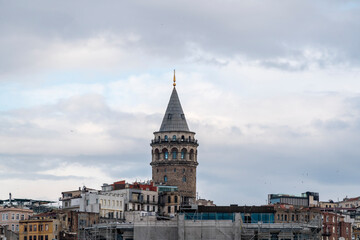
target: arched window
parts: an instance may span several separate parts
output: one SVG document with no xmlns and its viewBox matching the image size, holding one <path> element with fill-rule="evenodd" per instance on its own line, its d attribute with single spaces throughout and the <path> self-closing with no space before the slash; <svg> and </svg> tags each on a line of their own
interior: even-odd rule
<svg viewBox="0 0 360 240">
<path fill-rule="evenodd" d="M 176 141 L 176 135 L 173 135 L 172 140 L 172 141 Z"/>
<path fill-rule="evenodd" d="M 158 141 L 159 143 L 161 139 L 159 135 L 158 137 Z"/>
<path fill-rule="evenodd" d="M 181 136 L 181 141 L 184 141 L 185 139 L 184 135 Z"/>
<path fill-rule="evenodd" d="M 185 182 L 186 182 L 186 176 L 183 176 L 182 181 Z"/>
<path fill-rule="evenodd" d="M 172 159 L 177 159 L 177 149 L 172 149 Z"/>
<path fill-rule="evenodd" d="M 164 179 L 165 184 L 168 180 L 167 176 L 165 174 Z"/>
<path fill-rule="evenodd" d="M 168 160 L 169 155 L 168 150 L 164 148 L 162 151 L 164 156 L 164 159 L 167 160 Z"/>
<path fill-rule="evenodd" d="M 168 141 L 168 136 L 166 134 L 164 137 L 165 142 L 166 141 Z"/>
<path fill-rule="evenodd" d="M 181 160 L 185 160 L 186 158 L 186 149 L 185 148 L 181 150 Z"/>
<path fill-rule="evenodd" d="M 194 160 L 194 151 L 192 148 L 190 151 L 190 155 L 189 156 L 190 160 Z"/>
<path fill-rule="evenodd" d="M 191 142 L 191 136 L 189 136 L 188 140 L 189 138 L 189 142 Z"/>
<path fill-rule="evenodd" d="M 174 172 L 176 172 L 176 168 L 174 168 Z"/>
<path fill-rule="evenodd" d="M 155 149 L 155 159 L 158 160 L 160 159 L 160 153 L 158 149 Z"/>
</svg>

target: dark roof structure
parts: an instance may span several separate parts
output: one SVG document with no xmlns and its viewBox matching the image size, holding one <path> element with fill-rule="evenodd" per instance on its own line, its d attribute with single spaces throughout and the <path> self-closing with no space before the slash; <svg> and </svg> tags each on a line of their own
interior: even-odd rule
<svg viewBox="0 0 360 240">
<path fill-rule="evenodd" d="M 159 132 L 176 131 L 182 131 L 189 132 L 189 129 L 186 120 L 185 115 L 182 109 L 181 105 L 175 86 L 174 87 L 168 104 L 161 126 Z"/>
</svg>

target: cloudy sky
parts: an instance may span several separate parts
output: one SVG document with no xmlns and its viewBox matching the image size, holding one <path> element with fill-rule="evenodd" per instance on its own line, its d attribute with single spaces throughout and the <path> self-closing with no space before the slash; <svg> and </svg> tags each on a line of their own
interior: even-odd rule
<svg viewBox="0 0 360 240">
<path fill-rule="evenodd" d="M 250 205 L 265 204 L 268 193 L 299 194 L 306 191 L 319 191 L 321 200 L 337 200 L 349 196 L 359 196 L 360 146 L 360 2 L 347 0 L 306 1 L 302 0 L 244 1 L 223 0 L 176 1 L 159 0 L 153 1 L 84 1 L 6 1 L 0 1 L 0 199 L 6 199 L 10 191 L 16 197 L 56 200 L 63 191 L 75 189 L 82 185 L 99 189 L 102 184 L 124 179 L 129 181 L 151 179 L 150 155 L 153 132 L 158 130 L 172 90 L 172 69 L 177 70 L 177 90 L 191 130 L 196 132 L 199 143 L 197 186 L 200 197 L 213 200 L 219 205 L 234 203 Z"/>
</svg>

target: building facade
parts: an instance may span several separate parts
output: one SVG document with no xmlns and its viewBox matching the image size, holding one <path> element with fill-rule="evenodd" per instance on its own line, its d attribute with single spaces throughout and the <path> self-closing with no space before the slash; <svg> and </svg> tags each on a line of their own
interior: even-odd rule
<svg viewBox="0 0 360 240">
<path fill-rule="evenodd" d="M 175 75 L 174 76 L 174 86 L 165 114 L 159 131 L 154 132 L 154 138 L 151 142 L 152 152 L 152 160 L 150 164 L 152 167 L 152 179 L 155 184 L 174 186 L 177 186 L 181 197 L 181 203 L 186 204 L 193 203 L 196 198 L 196 171 L 198 163 L 197 158 L 197 151 L 198 143 L 195 137 L 195 132 L 190 131 L 176 90 Z"/>
<path fill-rule="evenodd" d="M 344 221 L 344 216 L 331 212 L 324 212 L 322 213 L 323 217 L 323 224 L 322 239 L 325 240 L 335 240 L 339 239 L 350 240 L 352 239 L 352 228 L 351 223 L 347 222 Z"/>
<path fill-rule="evenodd" d="M 297 206 L 310 207 L 314 207 L 318 206 L 319 200 L 319 193 L 313 192 L 306 192 L 301 194 L 301 196 L 298 196 L 286 194 L 269 194 L 268 197 L 268 204 L 287 204 Z"/>
<path fill-rule="evenodd" d="M 6 207 L 0 209 L 0 225 L 3 225 L 8 226 L 8 229 L 14 232 L 18 232 L 19 230 L 19 221 L 28 219 L 29 217 L 33 215 L 33 211 L 32 210 L 19 208 L 13 207 Z"/>
</svg>

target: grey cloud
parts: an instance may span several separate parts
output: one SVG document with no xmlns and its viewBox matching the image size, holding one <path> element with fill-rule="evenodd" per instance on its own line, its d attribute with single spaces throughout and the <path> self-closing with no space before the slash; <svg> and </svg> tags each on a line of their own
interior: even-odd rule
<svg viewBox="0 0 360 240">
<path fill-rule="evenodd" d="M 275 58 L 303 59 L 304 50 L 319 52 L 320 56 L 314 56 L 313 60 L 320 65 L 324 65 L 349 62 L 358 65 L 360 50 L 357 40 L 360 36 L 360 17 L 358 4 L 354 3 L 350 8 L 347 2 L 337 1 L 325 2 L 303 1 L 299 0 L 285 3 L 252 1 L 248 2 L 199 1 L 195 2 L 173 1 L 157 1 L 153 2 L 139 1 L 126 2 L 110 1 L 105 4 L 94 1 L 60 2 L 36 1 L 37 4 L 22 2 L 2 2 L 0 29 L 2 33 L 0 40 L 4 57 L 0 58 L 1 71 L 20 70 L 28 65 L 35 66 L 38 58 L 48 57 L 37 54 L 49 44 L 60 39 L 65 42 L 87 39 L 108 32 L 121 36 L 132 34 L 140 36 L 139 40 L 125 43 L 127 49 L 139 49 L 150 56 L 162 58 L 171 58 L 174 62 L 194 54 L 188 47 L 188 43 L 196 43 L 203 51 L 228 59 L 241 54 L 252 60 L 259 60 L 268 66 L 292 70 L 300 70 L 306 67 L 303 63 L 296 67 L 274 62 Z M 205 59 L 207 63 L 219 65 L 217 58 Z"/>
<path fill-rule="evenodd" d="M 343 130 L 347 128 L 349 128 L 349 123 L 346 122 L 342 120 L 338 119 L 334 119 L 330 120 L 324 121 L 320 120 L 317 120 L 313 122 L 314 126 L 318 128 L 322 128 L 328 130 Z"/>
</svg>

